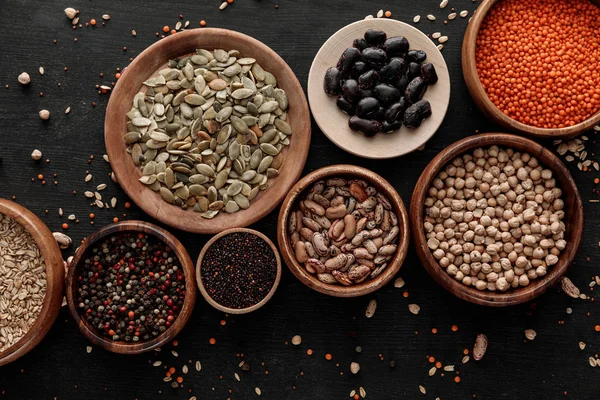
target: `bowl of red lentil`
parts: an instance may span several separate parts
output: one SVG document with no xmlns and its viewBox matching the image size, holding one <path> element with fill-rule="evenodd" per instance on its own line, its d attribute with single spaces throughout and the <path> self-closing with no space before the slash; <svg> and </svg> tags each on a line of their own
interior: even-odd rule
<svg viewBox="0 0 600 400">
<path fill-rule="evenodd" d="M 153 224 L 141 221 L 123 221 L 103 227 L 88 237 L 77 250 L 68 270 L 66 285 L 66 294 L 69 311 L 85 337 L 93 343 L 109 351 L 124 354 L 137 354 L 153 350 L 170 341 L 181 331 L 190 318 L 196 299 L 196 289 L 193 262 L 182 244 L 169 232 Z"/>
<path fill-rule="evenodd" d="M 245 314 L 257 310 L 265 305 L 273 296 L 279 284 L 281 277 L 281 261 L 277 248 L 267 236 L 255 230 L 243 228 L 234 228 L 222 232 L 209 240 L 203 248 L 197 260 L 196 278 L 201 294 L 209 304 L 215 308 L 228 314 Z"/>
<path fill-rule="evenodd" d="M 529 139 L 505 133 L 488 133 L 468 137 L 452 144 L 437 155 L 424 170 L 416 185 L 411 199 L 410 212 L 413 238 L 419 259 L 430 276 L 445 289 L 461 299 L 480 305 L 496 307 L 515 305 L 529 301 L 540 295 L 560 281 L 575 258 L 580 245 L 584 219 L 581 197 L 575 183 L 566 167 L 552 151 Z M 519 183 L 523 180 L 529 181 L 531 188 L 527 189 Z M 556 220 L 556 231 L 549 224 Z M 485 253 L 492 256 L 489 260 L 483 259 Z M 510 160 L 517 160 L 514 165 L 508 165 Z M 475 170 L 484 175 L 480 179 Z M 520 193 L 521 199 L 512 198 Z M 503 189 L 502 184 L 510 186 Z"/>
<path fill-rule="evenodd" d="M 542 138 L 563 138 L 576 136 L 600 123 L 600 41 L 596 34 L 600 27 L 600 9 L 598 0 L 543 0 L 532 2 L 523 2 L 519 0 L 484 0 L 473 15 L 465 34 L 462 47 L 462 68 L 467 87 L 477 106 L 492 120 L 511 131 Z"/>
</svg>

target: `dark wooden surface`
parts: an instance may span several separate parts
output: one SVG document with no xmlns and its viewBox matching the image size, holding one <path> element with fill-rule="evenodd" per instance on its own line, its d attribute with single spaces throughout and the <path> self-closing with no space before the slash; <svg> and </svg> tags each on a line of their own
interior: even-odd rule
<svg viewBox="0 0 600 400">
<path fill-rule="evenodd" d="M 599 371 L 588 366 L 588 357 L 600 351 L 600 334 L 593 331 L 600 320 L 598 304 L 570 299 L 556 287 L 531 304 L 505 309 L 483 308 L 458 300 L 438 286 L 425 272 L 412 250 L 399 274 L 406 280 L 407 299 L 391 285 L 372 295 L 357 299 L 334 299 L 310 290 L 285 270 L 278 292 L 266 306 L 252 315 L 224 317 L 199 298 L 191 320 L 179 336 L 178 357 L 173 356 L 169 345 L 157 354 L 130 356 L 113 354 L 96 347 L 87 355 L 88 343 L 64 308 L 51 332 L 37 348 L 16 363 L 0 368 L 0 399 L 188 399 L 194 394 L 199 399 L 255 399 L 254 387 L 260 387 L 264 399 L 343 399 L 363 385 L 370 399 L 420 399 L 419 384 L 428 389 L 426 398 L 467 399 L 476 394 L 478 399 L 563 399 L 593 399 L 598 398 Z M 125 211 L 123 191 L 108 179 L 110 168 L 103 160 L 103 118 L 108 96 L 97 96 L 94 85 L 112 81 L 116 67 L 125 67 L 131 58 L 156 41 L 155 33 L 165 25 L 174 26 L 180 13 L 195 26 L 204 18 L 209 26 L 224 27 L 250 34 L 273 48 L 291 65 L 304 86 L 312 58 L 324 41 L 340 27 L 383 8 L 392 10 L 393 16 L 409 23 L 416 14 L 423 16 L 417 27 L 430 34 L 439 30 L 450 37 L 443 51 L 452 76 L 452 96 L 449 111 L 442 127 L 422 152 L 387 161 L 363 160 L 342 151 L 331 144 L 313 124 L 312 146 L 304 173 L 332 163 L 351 163 L 370 168 L 392 182 L 408 204 L 415 183 L 428 161 L 448 144 L 473 133 L 499 130 L 476 109 L 463 83 L 459 60 L 461 42 L 467 21 L 461 18 L 442 24 L 451 7 L 473 11 L 477 4 L 469 0 L 451 0 L 448 9 L 439 11 L 439 0 L 372 1 L 238 0 L 224 11 L 218 11 L 219 0 L 163 1 L 5 0 L 0 3 L 2 31 L 0 71 L 0 194 L 28 207 L 56 231 L 67 218 L 57 216 L 58 206 L 81 221 L 67 230 L 76 242 L 126 211 L 129 219 L 153 220 L 134 206 Z M 600 215 L 596 204 L 591 204 L 594 173 L 586 174 L 569 165 L 583 196 L 586 218 L 582 248 L 568 275 L 583 289 L 598 272 L 597 264 Z M 82 192 L 102 182 L 109 183 L 104 195 L 120 199 L 116 210 L 92 210 Z M 181 367 L 189 360 L 202 362 L 202 371 L 185 375 L 184 388 L 174 389 L 162 380 L 165 366 Z M 72 31 L 62 10 L 69 5 L 82 10 L 82 22 L 109 13 L 113 18 L 106 25 Z M 488 334 L 489 349 L 482 361 L 460 365 L 463 348 L 471 348 L 477 333 Z M 452 375 L 428 377 L 427 354 L 447 364 L 456 364 L 463 381 L 456 385 Z M 194 259 L 209 237 L 175 232 Z M 275 239 L 277 210 L 252 227 Z M 23 69 L 32 75 L 32 85 L 23 89 L 15 80 Z M 368 321 L 363 314 L 370 299 L 378 300 L 378 310 Z M 29 156 L 38 147 L 51 162 L 34 163 Z M 36 114 L 45 107 L 53 113 L 49 123 L 43 123 Z M 534 342 L 525 342 L 523 329 L 534 328 L 538 334 Z M 361 371 L 354 377 L 348 371 L 351 360 L 361 363 Z M 304 339 L 301 346 L 284 345 L 297 333 Z M 408 312 L 408 303 L 419 303 L 422 312 L 415 316 Z M 247 372 L 238 368 L 241 352 L 252 368 Z M 41 172 L 49 183 L 29 182 Z M 86 169 L 95 175 L 92 183 L 84 183 Z M 96 212 L 95 226 L 89 225 L 88 213 Z M 429 12 L 439 17 L 434 23 L 424 19 Z M 47 70 L 43 77 L 37 73 L 40 64 Z M 579 350 L 578 341 L 588 344 L 584 352 Z M 53 185 L 52 173 L 57 173 L 59 185 Z M 154 360 L 162 360 L 163 366 L 151 367 Z M 324 354 L 332 353 L 333 361 L 325 361 Z M 362 345 L 362 354 L 355 353 L 355 345 Z M 460 326 L 458 332 L 449 331 L 452 324 Z M 395 360 L 396 368 L 389 368 L 389 360 Z M 64 115 L 65 107 L 71 106 L 71 114 Z M 564 312 L 567 307 L 574 308 L 570 316 Z M 218 339 L 215 345 L 208 344 L 211 337 Z M 305 353 L 310 347 L 315 353 L 310 357 Z M 589 144 L 590 158 L 596 146 Z M 234 380 L 235 371 L 242 381 Z"/>
</svg>

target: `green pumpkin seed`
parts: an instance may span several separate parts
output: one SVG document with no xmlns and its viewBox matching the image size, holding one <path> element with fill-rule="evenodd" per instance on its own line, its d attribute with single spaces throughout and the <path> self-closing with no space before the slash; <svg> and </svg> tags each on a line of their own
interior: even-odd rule
<svg viewBox="0 0 600 400">
<path fill-rule="evenodd" d="M 260 149 L 265 153 L 269 155 L 274 156 L 278 154 L 279 152 L 279 150 L 274 146 L 268 143 L 263 143 L 261 144 L 260 145 Z"/>
<path fill-rule="evenodd" d="M 251 96 L 254 92 L 253 90 L 245 88 L 240 88 L 242 89 L 238 89 L 231 93 L 231 95 L 234 99 L 238 100 L 245 99 Z"/>
<path fill-rule="evenodd" d="M 210 210 L 201 214 L 202 217 L 206 219 L 211 219 L 215 217 L 219 212 L 218 210 Z"/>
<path fill-rule="evenodd" d="M 238 204 L 234 201 L 231 201 L 231 200 L 226 204 L 225 209 L 225 211 L 228 213 L 233 213 L 237 212 L 240 208 Z"/>
</svg>

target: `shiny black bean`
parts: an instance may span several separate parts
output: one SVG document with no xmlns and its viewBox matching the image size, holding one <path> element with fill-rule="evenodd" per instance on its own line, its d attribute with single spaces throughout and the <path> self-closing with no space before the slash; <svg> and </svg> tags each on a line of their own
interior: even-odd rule
<svg viewBox="0 0 600 400">
<path fill-rule="evenodd" d="M 382 83 L 375 86 L 373 90 L 374 96 L 384 105 L 389 105 L 397 102 L 400 100 L 402 93 L 398 89 L 391 85 L 386 83 Z"/>
<path fill-rule="evenodd" d="M 362 89 L 358 92 L 360 93 L 360 98 L 370 97 L 374 97 L 371 89 Z"/>
<path fill-rule="evenodd" d="M 353 42 L 353 46 L 361 51 L 370 46 L 367 42 L 367 41 L 361 38 L 357 39 L 356 38 Z"/>
<path fill-rule="evenodd" d="M 361 52 L 357 48 L 351 47 L 353 48 L 348 48 L 344 51 L 339 60 L 337 64 L 337 68 L 340 72 L 343 79 L 349 76 L 353 66 L 355 62 L 359 60 L 361 56 Z"/>
<path fill-rule="evenodd" d="M 359 101 L 361 97 L 359 88 L 357 80 L 349 79 L 342 84 L 341 91 L 344 98 L 351 103 L 355 103 Z"/>
<path fill-rule="evenodd" d="M 379 77 L 378 73 L 374 70 L 370 70 L 362 74 L 358 79 L 358 84 L 361 90 L 362 89 L 370 89 L 374 87 L 379 81 Z"/>
<path fill-rule="evenodd" d="M 402 124 L 401 120 L 392 122 L 384 121 L 382 124 L 382 132 L 387 133 L 393 132 L 394 131 L 398 129 L 402 126 Z"/>
<path fill-rule="evenodd" d="M 430 103 L 426 100 L 420 100 L 409 107 L 405 112 L 403 119 L 405 125 L 410 128 L 415 128 L 419 127 L 424 119 L 431 115 L 432 112 Z"/>
<path fill-rule="evenodd" d="M 408 85 L 409 81 L 407 75 L 403 74 L 399 79 L 394 82 L 393 83 L 396 88 L 402 92 L 400 93 L 404 93 Z"/>
<path fill-rule="evenodd" d="M 373 66 L 380 67 L 385 64 L 387 60 L 387 56 L 384 50 L 376 47 L 370 47 L 362 50 L 362 56 L 363 60 Z"/>
<path fill-rule="evenodd" d="M 355 113 L 355 108 L 353 104 L 347 100 L 342 96 L 338 96 L 336 103 L 337 107 L 345 113 L 349 115 L 354 115 Z"/>
<path fill-rule="evenodd" d="M 422 97 L 427 89 L 427 85 L 423 79 L 420 76 L 413 79 L 408 85 L 405 92 L 405 97 L 407 101 L 411 104 L 418 102 Z"/>
<path fill-rule="evenodd" d="M 397 121 L 401 121 L 403 117 L 406 106 L 406 101 L 403 97 L 396 103 L 390 105 L 386 111 L 385 115 L 386 121 L 391 122 Z"/>
<path fill-rule="evenodd" d="M 352 68 L 351 75 L 352 79 L 358 79 L 358 77 L 366 72 L 370 69 L 369 65 L 361 61 L 357 61 L 353 66 Z"/>
<path fill-rule="evenodd" d="M 368 97 L 360 100 L 357 105 L 356 110 L 356 115 L 362 118 L 370 119 L 372 115 L 373 115 L 379 111 L 380 105 L 379 101 L 372 97 Z"/>
<path fill-rule="evenodd" d="M 418 63 L 422 62 L 426 60 L 427 56 L 426 52 L 422 50 L 409 50 L 406 57 L 409 61 L 420 62 Z"/>
<path fill-rule="evenodd" d="M 365 38 L 366 42 L 373 46 L 380 46 L 386 41 L 387 37 L 386 33 L 382 31 L 370 29 L 365 32 L 364 37 Z"/>
<path fill-rule="evenodd" d="M 373 136 L 377 133 L 382 130 L 382 124 L 379 122 L 374 120 L 364 119 L 360 118 L 356 116 L 352 116 L 349 120 L 349 127 L 353 130 L 360 132 L 369 137 Z"/>
<path fill-rule="evenodd" d="M 385 113 L 386 109 L 383 107 L 379 107 L 379 109 L 373 112 L 370 116 L 371 119 L 376 120 L 380 122 L 384 122 L 385 120 Z"/>
<path fill-rule="evenodd" d="M 326 72 L 324 80 L 324 90 L 327 94 L 332 95 L 337 95 L 341 93 L 340 77 L 340 73 L 338 69 L 334 67 L 330 67 Z"/>
<path fill-rule="evenodd" d="M 438 81 L 438 78 L 434 65 L 430 63 L 425 63 L 421 65 L 421 75 L 425 82 L 429 85 L 434 84 Z"/>
<path fill-rule="evenodd" d="M 421 76 L 421 64 L 416 62 L 410 62 L 408 68 L 408 76 L 409 80 L 411 80 L 418 76 Z"/>
<path fill-rule="evenodd" d="M 395 82 L 404 72 L 406 68 L 406 62 L 401 58 L 396 57 L 391 59 L 384 67 L 380 69 L 379 74 L 381 80 L 387 82 Z"/>
<path fill-rule="evenodd" d="M 394 36 L 396 37 L 391 37 L 386 40 L 383 45 L 383 48 L 389 57 L 401 56 L 404 57 L 408 51 L 409 47 L 409 43 L 407 39 L 401 36 Z"/>
</svg>

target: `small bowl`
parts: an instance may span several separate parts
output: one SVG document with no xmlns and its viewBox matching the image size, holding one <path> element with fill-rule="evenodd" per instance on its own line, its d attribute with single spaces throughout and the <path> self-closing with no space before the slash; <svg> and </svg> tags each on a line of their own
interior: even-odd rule
<svg viewBox="0 0 600 400">
<path fill-rule="evenodd" d="M 189 255 L 179 240 L 167 231 L 151 223 L 131 220 L 111 224 L 98 230 L 88 237 L 77 250 L 68 270 L 66 285 L 66 294 L 69 310 L 83 335 L 94 344 L 114 353 L 127 354 L 137 354 L 150 351 L 170 341 L 181 331 L 188 321 L 194 308 L 196 297 L 196 290 L 193 264 Z M 183 306 L 173 325 L 156 338 L 147 341 L 132 343 L 109 340 L 101 335 L 82 318 L 76 305 L 77 289 L 76 274 L 87 253 L 95 243 L 113 235 L 125 232 L 144 233 L 156 237 L 169 246 L 175 253 L 184 271 L 186 283 L 186 293 Z"/>
<path fill-rule="evenodd" d="M 129 197 L 150 216 L 172 227 L 189 232 L 208 234 L 218 233 L 226 229 L 247 226 L 263 218 L 277 206 L 300 176 L 307 158 L 311 138 L 310 115 L 304 92 L 293 71 L 278 54 L 261 42 L 249 36 L 229 30 L 213 28 L 187 30 L 160 40 L 143 51 L 127 68 L 123 73 L 111 95 L 107 108 L 105 123 L 105 144 L 112 168 L 120 185 Z M 206 219 L 191 210 L 183 210 L 176 206 L 165 203 L 159 194 L 146 187 L 137 180 L 142 176 L 139 168 L 134 165 L 130 155 L 126 153 L 124 137 L 127 131 L 126 114 L 130 109 L 134 97 L 142 88 L 142 83 L 166 66 L 167 60 L 195 52 L 197 48 L 212 49 L 216 48 L 237 49 L 246 57 L 254 57 L 264 69 L 273 73 L 277 79 L 279 87 L 285 90 L 289 103 L 288 117 L 293 133 L 290 145 L 283 149 L 285 160 L 277 177 L 269 179 L 269 188 L 259 193 L 248 209 L 231 214 L 221 213 L 213 219 Z"/>
<path fill-rule="evenodd" d="M 228 314 L 246 314 L 257 310 L 265 305 L 273 296 L 280 282 L 282 272 L 280 255 L 277 248 L 269 238 L 260 232 L 255 230 L 243 228 L 234 228 L 222 232 L 210 239 L 202 249 L 197 261 L 196 268 L 196 278 L 198 286 L 202 295 L 207 302 L 216 309 Z M 202 281 L 201 270 L 202 261 L 209 248 L 219 239 L 225 236 L 237 232 L 245 232 L 259 237 L 269 245 L 275 255 L 276 261 L 276 276 L 274 284 L 268 294 L 259 302 L 253 306 L 241 309 L 237 309 L 224 306 L 215 301 L 207 292 Z"/>
<path fill-rule="evenodd" d="M 410 25 L 396 20 L 379 18 L 354 22 L 344 27 L 331 36 L 321 48 L 313 60 L 308 79 L 308 96 L 313 117 L 324 134 L 337 146 L 348 152 L 361 157 L 375 159 L 383 159 L 397 157 L 412 152 L 427 142 L 439 128 L 445 116 L 450 100 L 450 78 L 445 60 L 435 44 L 422 32 Z M 401 35 L 407 38 L 411 49 L 420 49 L 427 52 L 427 61 L 434 64 L 439 80 L 427 89 L 424 98 L 431 103 L 432 115 L 423 121 L 422 125 L 416 129 L 410 129 L 404 126 L 391 133 L 379 133 L 372 137 L 367 137 L 349 128 L 348 124 L 349 116 L 341 111 L 336 105 L 336 97 L 327 95 L 323 88 L 324 77 L 328 68 L 336 65 L 345 48 L 352 47 L 353 39 L 362 38 L 368 29 L 383 30 L 389 37 Z"/>
<path fill-rule="evenodd" d="M 556 155 L 536 142 L 522 137 L 503 133 L 488 133 L 468 137 L 452 144 L 438 154 L 428 165 L 420 176 L 413 193 L 410 207 L 413 238 L 418 256 L 428 273 L 444 288 L 461 299 L 480 305 L 498 307 L 514 305 L 530 301 L 547 290 L 561 279 L 574 259 L 580 245 L 584 218 L 581 198 L 577 187 L 568 170 Z M 510 290 L 504 293 L 478 290 L 472 287 L 468 287 L 452 278 L 438 264 L 428 247 L 423 225 L 424 217 L 424 203 L 429 188 L 441 169 L 455 158 L 471 150 L 481 147 L 489 147 L 493 145 L 520 150 L 536 157 L 541 164 L 553 171 L 554 177 L 563 192 L 564 207 L 566 214 L 565 218 L 567 248 L 561 252 L 558 263 L 548 270 L 547 275 L 531 282 L 528 286 Z"/>
<path fill-rule="evenodd" d="M 41 342 L 52 326 L 58 315 L 62 304 L 64 284 L 64 268 L 62 255 L 57 243 L 48 227 L 36 216 L 29 210 L 11 201 L 0 198 L 0 213 L 7 215 L 23 226 L 31 235 L 42 254 L 46 267 L 46 275 L 47 283 L 46 294 L 42 304 L 42 308 L 35 322 L 26 334 L 16 343 L 4 351 L 0 353 L 0 366 L 10 363 L 18 359 L 30 351 Z"/>
<path fill-rule="evenodd" d="M 513 132 L 528 135 L 533 137 L 554 139 L 574 137 L 592 128 L 596 125 L 600 123 L 600 111 L 586 120 L 580 123 L 569 127 L 559 128 L 541 128 L 525 124 L 513 119 L 501 111 L 488 97 L 480 81 L 476 65 L 476 41 L 482 23 L 492 8 L 499 0 L 483 0 L 474 13 L 467 27 L 464 37 L 462 47 L 462 67 L 464 79 L 467 87 L 476 105 L 486 116 L 490 118 L 496 123 Z M 600 5 L 600 1 L 595 0 L 595 3 Z"/>
<path fill-rule="evenodd" d="M 406 256 L 409 244 L 410 231 L 408 215 L 401 197 L 389 182 L 379 175 L 367 169 L 352 165 L 334 165 L 321 168 L 312 172 L 300 180 L 292 189 L 283 202 L 277 224 L 277 233 L 278 241 L 284 259 L 291 272 L 303 283 L 309 287 L 321 293 L 336 297 L 359 297 L 373 292 L 386 285 L 397 273 L 400 269 Z M 287 227 L 290 214 L 294 210 L 300 198 L 311 185 L 320 180 L 334 177 L 339 177 L 363 179 L 385 195 L 392 205 L 393 210 L 397 215 L 400 232 L 398 236 L 397 250 L 386 269 L 377 277 L 351 286 L 347 286 L 327 284 L 320 281 L 296 261 L 294 251 L 287 233 Z"/>
</svg>

